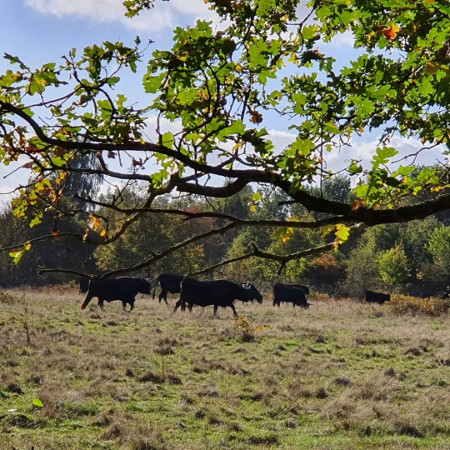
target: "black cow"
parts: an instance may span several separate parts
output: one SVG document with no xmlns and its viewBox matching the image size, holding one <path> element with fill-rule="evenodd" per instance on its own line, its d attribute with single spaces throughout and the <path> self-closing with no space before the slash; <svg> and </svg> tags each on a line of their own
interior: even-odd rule
<svg viewBox="0 0 450 450">
<path fill-rule="evenodd" d="M 281 283 L 275 283 L 273 290 L 274 298 L 273 302 L 273 306 L 280 306 L 281 302 L 292 303 L 293 307 L 298 306 L 303 308 L 308 309 L 311 304 L 307 302 L 304 286 L 300 285 L 288 285 Z M 308 291 L 309 294 L 309 288 Z"/>
<path fill-rule="evenodd" d="M 79 294 L 88 292 L 89 287 L 89 282 L 90 282 L 89 278 L 85 277 L 80 277 L 79 282 Z"/>
<path fill-rule="evenodd" d="M 262 304 L 262 296 L 252 284 L 239 285 L 226 280 L 221 280 L 202 282 L 192 278 L 184 278 L 181 284 L 181 293 L 180 298 L 174 308 L 174 313 L 180 307 L 184 311 L 187 303 L 190 312 L 193 305 L 205 306 L 214 305 L 214 315 L 216 315 L 219 306 L 224 307 L 230 307 L 233 311 L 234 317 L 238 317 L 234 304 L 234 300 L 238 299 L 245 302 L 255 299 Z"/>
<path fill-rule="evenodd" d="M 160 274 L 155 282 L 153 293 L 153 301 L 155 298 L 155 294 L 158 283 L 160 284 L 161 288 L 161 292 L 159 295 L 159 304 L 163 299 L 165 302 L 167 306 L 168 304 L 167 299 L 167 295 L 169 292 L 173 294 L 181 292 L 180 284 L 183 279 L 183 275 L 175 274 Z"/>
<path fill-rule="evenodd" d="M 92 299 L 97 296 L 99 301 L 98 303 L 101 309 L 104 310 L 104 301 L 110 302 L 116 300 L 121 300 L 123 308 L 125 311 L 127 302 L 130 306 L 129 312 L 134 308 L 135 297 L 138 293 L 151 294 L 151 284 L 148 280 L 132 277 L 120 277 L 115 279 L 94 279 L 90 281 L 87 295 L 81 307 L 84 310 Z"/>
<path fill-rule="evenodd" d="M 288 286 L 290 286 L 302 289 L 305 293 L 309 295 L 310 293 L 309 286 L 304 285 L 300 284 L 292 284 Z"/>
<path fill-rule="evenodd" d="M 381 305 L 387 301 L 390 301 L 390 294 L 380 293 L 367 290 L 366 293 L 365 297 L 365 301 L 371 303 L 377 303 Z"/>
</svg>

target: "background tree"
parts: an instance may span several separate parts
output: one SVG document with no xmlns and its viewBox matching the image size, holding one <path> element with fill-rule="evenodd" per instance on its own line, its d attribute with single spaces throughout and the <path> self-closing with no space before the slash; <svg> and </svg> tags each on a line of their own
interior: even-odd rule
<svg viewBox="0 0 450 450">
<path fill-rule="evenodd" d="M 410 278 L 410 269 L 407 256 L 402 245 L 400 244 L 382 253 L 377 262 L 378 267 L 378 271 L 385 287 L 390 290 L 396 290 Z"/>
<path fill-rule="evenodd" d="M 343 294 L 346 296 L 352 296 L 360 298 L 363 298 L 366 290 L 368 289 L 378 291 L 380 285 L 377 264 L 377 254 L 373 245 L 365 244 L 363 239 L 354 250 L 350 253 L 349 258 L 346 262 L 345 266 L 346 270 L 346 279 L 343 288 Z"/>
<path fill-rule="evenodd" d="M 450 257 L 449 259 L 450 252 L 450 227 L 442 225 L 441 227 L 435 228 L 430 237 L 428 247 L 433 259 L 433 264 L 427 267 L 425 271 L 430 281 L 435 283 L 435 288 L 439 289 L 444 293 L 448 291 L 448 286 L 450 286 Z"/>
</svg>

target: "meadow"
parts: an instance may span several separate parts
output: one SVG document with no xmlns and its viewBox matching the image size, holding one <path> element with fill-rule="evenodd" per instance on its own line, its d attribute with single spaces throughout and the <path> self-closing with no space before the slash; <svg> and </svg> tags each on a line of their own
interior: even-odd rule
<svg viewBox="0 0 450 450">
<path fill-rule="evenodd" d="M 312 308 L 306 310 L 285 305 L 277 309 L 272 306 L 270 293 L 265 294 L 263 305 L 236 303 L 239 319 L 234 320 L 230 309 L 219 309 L 219 317 L 213 318 L 212 307 L 171 314 L 177 297 L 169 297 L 170 308 L 146 296 L 138 296 L 133 313 L 122 312 L 121 302 L 106 303 L 106 312 L 101 311 L 94 300 L 84 312 L 79 309 L 83 298 L 74 286 L 57 289 L 0 291 L 0 449 L 6 449 L 229 449 L 373 449 L 450 448 L 450 314 L 428 315 L 409 310 L 401 313 L 385 307 L 367 305 L 353 301 L 311 297 Z"/>
</svg>

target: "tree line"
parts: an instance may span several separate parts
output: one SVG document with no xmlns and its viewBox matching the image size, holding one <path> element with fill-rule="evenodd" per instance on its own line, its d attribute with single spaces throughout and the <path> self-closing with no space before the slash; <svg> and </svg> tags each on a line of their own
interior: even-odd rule
<svg viewBox="0 0 450 450">
<path fill-rule="evenodd" d="M 54 282 L 86 273 L 112 277 L 127 273 L 174 271 L 196 274 L 214 270 L 215 275 L 239 278 L 243 275 L 269 281 L 277 277 L 309 282 L 319 290 L 360 296 L 365 287 L 401 290 L 421 295 L 438 292 L 448 281 L 448 213 L 450 209 L 449 152 L 450 13 L 447 1 L 398 0 L 389 4 L 382 0 L 311 0 L 305 5 L 298 0 L 209 0 L 206 5 L 216 13 L 217 23 L 203 20 L 173 30 L 172 48 L 157 47 L 149 54 L 153 41 L 145 45 L 139 36 L 131 43 L 107 41 L 66 52 L 60 62 L 47 62 L 38 68 L 30 67 L 23 57 L 4 52 L 10 67 L 0 77 L 0 165 L 15 163 L 30 175 L 26 186 L 17 186 L 11 208 L 3 210 L 2 278 L 9 284 Z M 140 102 L 131 105 L 125 92 L 119 92 L 121 78 L 138 73 L 143 71 Z M 328 44 L 340 40 L 343 34 L 353 36 L 354 60 L 338 61 Z M 377 144 L 368 163 L 356 156 L 355 143 L 360 136 L 376 136 Z M 131 18 L 160 1 L 135 0 L 123 2 L 125 14 Z M 281 124 L 293 135 L 289 144 L 280 147 L 269 131 L 273 124 Z M 418 167 L 418 158 L 432 151 L 440 153 L 433 167 Z M 407 155 L 395 144 L 406 139 L 415 143 Z M 332 171 L 330 162 L 339 155 L 343 168 Z M 348 148 L 349 159 L 340 157 Z"/>
<path fill-rule="evenodd" d="M 334 242 L 334 236 L 314 227 L 309 229 L 289 227 L 274 228 L 263 224 L 275 220 L 294 225 L 296 221 L 315 223 L 324 218 L 294 203 L 281 191 L 270 186 L 248 186 L 237 194 L 228 198 L 210 200 L 196 195 L 174 198 L 169 196 L 159 199 L 154 208 L 158 213 L 144 215 L 141 219 L 130 224 L 119 238 L 107 245 L 97 245 L 95 223 L 100 218 L 112 230 L 120 229 L 128 218 L 128 210 L 133 209 L 142 199 L 142 187 L 138 184 L 124 189 L 110 188 L 99 195 L 97 209 L 83 213 L 87 218 L 66 218 L 55 221 L 53 214 L 45 214 L 40 224 L 30 228 L 26 221 L 13 219 L 12 207 L 7 206 L 0 212 L 0 248 L 9 250 L 11 243 L 32 242 L 31 247 L 18 264 L 14 264 L 12 251 L 0 252 L 0 286 L 7 287 L 29 285 L 38 286 L 68 282 L 75 279 L 74 273 L 79 272 L 89 275 L 113 274 L 126 267 L 128 273 L 156 278 L 159 273 L 170 272 L 193 275 L 206 279 L 225 278 L 241 282 L 248 280 L 264 285 L 277 281 L 300 282 L 310 285 L 313 290 L 336 296 L 362 297 L 366 289 L 383 290 L 416 296 L 441 296 L 450 283 L 450 213 L 446 212 L 418 221 L 378 225 L 354 234 L 338 248 L 285 261 L 251 256 L 252 247 L 269 254 L 290 255 L 297 250 L 322 247 Z M 320 191 L 325 199 L 354 203 L 354 190 L 350 185 L 350 178 L 342 175 L 325 182 Z M 260 222 L 261 226 L 242 226 L 195 240 L 210 230 L 221 230 L 229 216 L 253 224 Z M 83 189 L 87 191 L 93 188 L 91 177 L 85 177 L 67 188 L 72 190 L 73 197 Z M 39 274 L 39 269 L 55 265 L 62 270 Z M 155 258 L 151 265 L 135 269 L 129 269 L 150 258 Z M 59 234 L 58 239 L 41 240 L 43 235 L 55 233 L 55 225 Z M 114 202 L 115 210 L 100 205 Z M 90 220 L 92 227 L 85 230 L 85 220 Z M 186 215 L 174 214 L 182 210 Z"/>
</svg>

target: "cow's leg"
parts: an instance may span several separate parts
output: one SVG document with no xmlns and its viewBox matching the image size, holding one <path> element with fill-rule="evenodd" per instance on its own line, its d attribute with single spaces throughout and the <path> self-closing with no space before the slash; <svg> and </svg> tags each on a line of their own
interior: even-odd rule
<svg viewBox="0 0 450 450">
<path fill-rule="evenodd" d="M 81 309 L 84 310 L 87 306 L 94 296 L 92 295 L 88 292 L 88 293 L 82 305 L 81 304 Z"/>
<path fill-rule="evenodd" d="M 104 304 L 104 299 L 100 299 L 99 297 L 99 301 L 98 304 L 102 311 L 105 311 Z"/>
<path fill-rule="evenodd" d="M 234 305 L 232 304 L 229 306 L 232 308 L 235 319 L 236 317 L 237 319 L 238 315 Z"/>
<path fill-rule="evenodd" d="M 177 301 L 174 308 L 173 313 L 175 313 L 179 307 L 180 307 L 182 303 L 181 299 Z"/>
<path fill-rule="evenodd" d="M 218 305 L 214 305 L 214 316 L 217 316 Z"/>
<path fill-rule="evenodd" d="M 134 309 L 134 304 L 135 300 L 133 299 L 131 300 L 128 301 L 128 302 L 130 305 L 130 309 L 127 311 L 130 312 Z"/>
<path fill-rule="evenodd" d="M 162 298 L 164 301 L 166 305 L 167 307 L 168 305 L 167 299 L 168 291 L 164 291 L 164 294 Z"/>
</svg>

